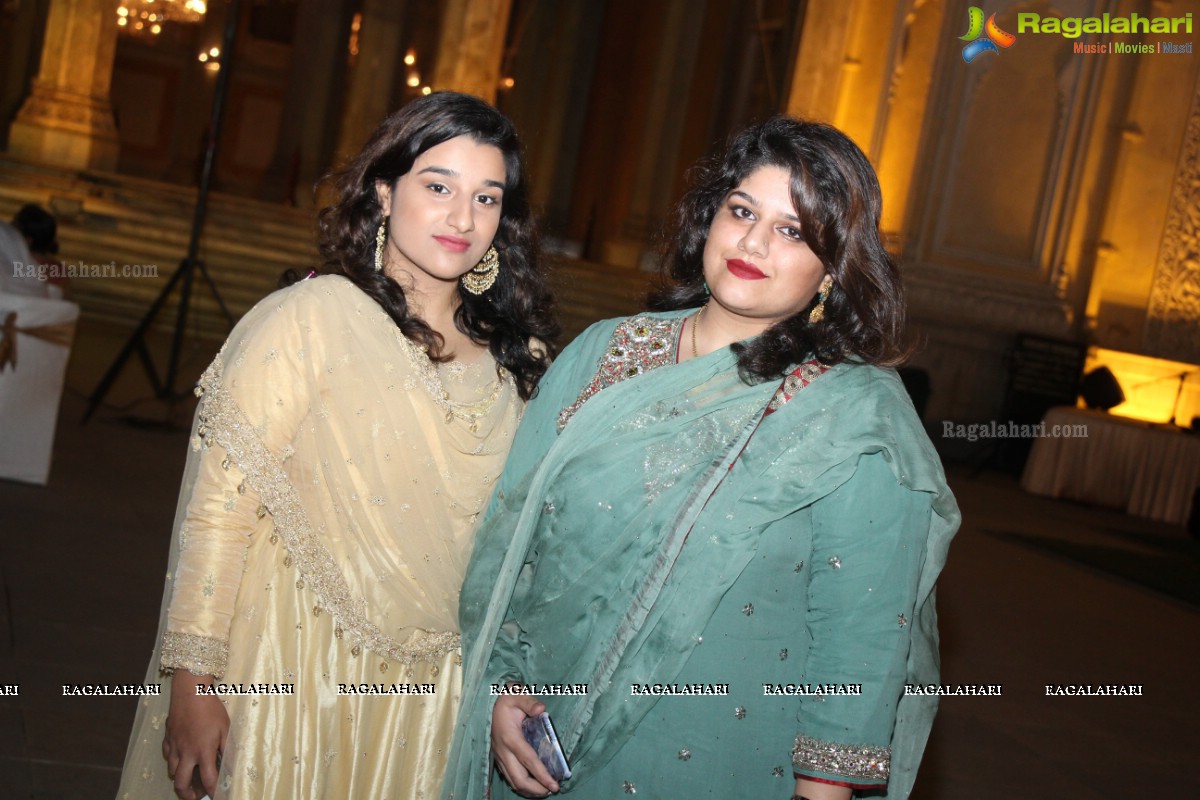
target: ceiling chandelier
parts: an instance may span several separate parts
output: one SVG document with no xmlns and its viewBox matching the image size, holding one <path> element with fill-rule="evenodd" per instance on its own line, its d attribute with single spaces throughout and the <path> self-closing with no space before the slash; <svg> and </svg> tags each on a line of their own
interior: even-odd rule
<svg viewBox="0 0 1200 800">
<path fill-rule="evenodd" d="M 164 22 L 197 23 L 203 19 L 206 11 L 206 3 L 202 0 L 121 0 L 117 12 L 119 29 L 123 32 L 135 35 L 157 36 L 162 30 Z"/>
</svg>

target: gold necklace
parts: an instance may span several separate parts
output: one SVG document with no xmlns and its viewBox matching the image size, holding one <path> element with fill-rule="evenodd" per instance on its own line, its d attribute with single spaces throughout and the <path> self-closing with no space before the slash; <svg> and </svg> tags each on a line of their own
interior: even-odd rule
<svg viewBox="0 0 1200 800">
<path fill-rule="evenodd" d="M 691 342 L 693 359 L 698 357 L 698 352 L 696 331 L 699 320 L 707 306 L 706 302 L 691 319 Z"/>
</svg>

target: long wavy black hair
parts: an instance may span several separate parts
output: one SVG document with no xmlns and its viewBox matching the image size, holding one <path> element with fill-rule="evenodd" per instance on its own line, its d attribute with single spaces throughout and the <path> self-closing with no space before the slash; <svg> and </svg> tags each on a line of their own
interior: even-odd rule
<svg viewBox="0 0 1200 800">
<path fill-rule="evenodd" d="M 780 167 L 790 173 L 790 193 L 805 241 L 834 281 L 820 323 L 808 322 L 816 298 L 803 310 L 775 324 L 750 343 L 733 343 L 742 378 L 751 383 L 781 377 L 790 366 L 813 357 L 830 366 L 852 358 L 879 365 L 895 365 L 904 359 L 901 343 L 905 306 L 899 270 L 882 245 L 879 230 L 882 200 L 877 178 L 866 156 L 847 136 L 829 125 L 777 116 L 733 135 L 723 155 L 701 162 L 694 172 L 693 185 L 672 211 L 663 261 L 663 285 L 652 293 L 648 304 L 657 311 L 697 307 L 705 302 L 703 255 L 710 225 L 730 193 L 755 170 L 766 165 Z"/>
<path fill-rule="evenodd" d="M 431 358 L 442 362 L 452 357 L 442 353 L 444 338 L 413 313 L 399 283 L 374 269 L 375 236 L 384 214 L 376 192 L 377 181 L 392 186 L 411 169 L 417 157 L 433 147 L 461 135 L 498 148 L 503 155 L 506 171 L 499 226 L 493 243 L 499 253 L 500 269 L 495 284 L 480 296 L 469 293 L 459 284 L 460 303 L 454 318 L 456 327 L 477 343 L 487 345 L 496 362 L 514 375 L 520 396 L 528 400 L 548 366 L 560 328 L 552 312 L 552 297 L 540 266 L 536 230 L 527 193 L 520 141 L 510 120 L 480 98 L 453 92 L 439 92 L 414 100 L 384 120 L 355 159 L 346 168 L 323 179 L 334 183 L 339 200 L 320 211 L 318 241 L 325 273 L 342 274 L 379 303 L 410 340 L 426 346 Z M 543 344 L 547 351 L 531 346 L 531 339 Z"/>
</svg>

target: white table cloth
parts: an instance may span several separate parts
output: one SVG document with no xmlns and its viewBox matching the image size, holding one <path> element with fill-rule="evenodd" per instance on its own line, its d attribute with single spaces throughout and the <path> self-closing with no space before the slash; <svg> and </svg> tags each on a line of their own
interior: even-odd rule
<svg viewBox="0 0 1200 800">
<path fill-rule="evenodd" d="M 76 303 L 0 292 L 0 445 L 0 477 L 44 485 L 48 481 L 57 417 L 74 329 L 80 310 Z"/>
<path fill-rule="evenodd" d="M 1200 485 L 1200 436 L 1169 425 L 1142 422 L 1101 412 L 1068 407 L 1050 409 L 1044 420 L 1047 436 L 1035 439 L 1022 479 L 1022 487 L 1031 493 L 1085 502 L 1120 509 L 1132 515 L 1183 525 L 1189 515 L 1193 493 Z M 1053 435 L 1056 426 L 1073 426 L 1086 425 L 1086 437 Z"/>
</svg>

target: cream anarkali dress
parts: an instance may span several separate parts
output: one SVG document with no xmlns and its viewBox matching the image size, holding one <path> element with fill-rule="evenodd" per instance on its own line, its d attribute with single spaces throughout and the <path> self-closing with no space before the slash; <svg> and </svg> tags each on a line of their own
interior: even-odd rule
<svg viewBox="0 0 1200 800">
<path fill-rule="evenodd" d="M 162 696 L 145 698 L 139 707 L 122 776 L 119 798 L 174 798 L 161 747 L 171 688 L 159 668 L 217 675 L 219 683 L 265 693 L 222 696 L 232 722 L 215 798 L 434 798 L 438 794 L 460 692 L 458 598 L 475 522 L 500 472 L 523 407 L 510 374 L 499 376 L 490 355 L 473 364 L 434 364 L 400 332 L 381 307 L 344 277 L 318 277 L 269 296 L 244 317 L 200 382 L 201 397 L 175 525 L 159 639 L 146 681 L 162 683 Z"/>
</svg>

